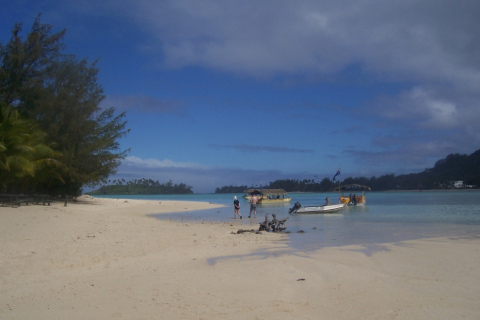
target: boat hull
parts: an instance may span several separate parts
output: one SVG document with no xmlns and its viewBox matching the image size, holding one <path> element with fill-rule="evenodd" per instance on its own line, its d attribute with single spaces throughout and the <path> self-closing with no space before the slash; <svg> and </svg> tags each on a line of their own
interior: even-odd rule
<svg viewBox="0 0 480 320">
<path fill-rule="evenodd" d="M 264 198 L 260 199 L 259 197 L 259 203 L 279 203 L 290 202 L 291 200 L 291 198 L 286 197 L 288 198 L 272 199 Z"/>
<path fill-rule="evenodd" d="M 366 203 L 366 196 L 357 195 L 355 198 L 356 198 L 356 201 L 351 201 L 351 198 L 348 196 L 339 196 L 339 201 L 349 206 L 357 205 L 358 206 L 365 205 Z"/>
<path fill-rule="evenodd" d="M 297 210 L 296 211 L 297 214 L 316 214 L 321 213 L 319 214 L 326 213 L 333 213 L 341 211 L 345 206 L 345 204 L 336 204 L 334 205 L 314 206 L 310 206 L 302 207 Z"/>
</svg>

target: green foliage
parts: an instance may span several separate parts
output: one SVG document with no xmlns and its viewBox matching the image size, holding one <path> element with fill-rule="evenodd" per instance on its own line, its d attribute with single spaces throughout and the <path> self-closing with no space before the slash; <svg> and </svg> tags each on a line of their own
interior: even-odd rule
<svg viewBox="0 0 480 320">
<path fill-rule="evenodd" d="M 41 84 L 43 76 L 47 71 L 51 62 L 56 60 L 64 46 L 61 42 L 66 30 L 51 35 L 51 25 L 40 24 L 40 15 L 38 15 L 34 22 L 31 31 L 25 40 L 21 39 L 22 24 L 16 23 L 12 31 L 12 36 L 10 40 L 6 45 L 0 44 L 0 55 L 1 59 L 0 78 L 0 100 L 9 105 L 16 105 L 22 101 L 24 101 L 26 96 L 29 97 L 36 95 L 36 88 Z"/>
<path fill-rule="evenodd" d="M 467 184 L 472 185 L 480 185 L 480 150 L 478 150 L 469 156 L 468 155 L 452 154 L 449 155 L 444 159 L 437 161 L 433 169 L 429 172 L 434 183 L 439 181 L 462 180 Z"/>
<path fill-rule="evenodd" d="M 368 186 L 373 190 L 379 191 L 392 190 L 442 189 L 449 188 L 451 181 L 462 180 L 465 184 L 480 187 L 480 149 L 470 155 L 450 154 L 444 159 L 438 161 L 433 168 L 427 169 L 420 173 L 395 176 L 393 173 L 371 178 L 361 177 L 354 178 L 348 177 L 341 182 L 342 185 L 352 184 L 356 184 Z M 263 187 L 265 189 L 283 189 L 288 192 L 328 192 L 333 190 L 338 184 L 325 177 L 320 183 L 313 180 L 293 180 L 289 179 L 281 180 L 277 180 Z M 216 189 L 216 193 L 225 193 L 238 187 L 230 186 Z M 238 186 L 244 190 L 248 188 Z"/>
<path fill-rule="evenodd" d="M 243 193 L 244 189 L 245 190 L 249 188 L 245 185 L 246 186 L 235 186 L 231 185 L 229 186 L 225 186 L 220 188 L 216 188 L 215 193 Z"/>
<path fill-rule="evenodd" d="M 87 60 L 77 60 L 74 55 L 67 55 L 60 53 L 64 46 L 61 41 L 66 31 L 52 34 L 50 25 L 41 24 L 38 16 L 25 40 L 20 37 L 22 29 L 21 24 L 15 24 L 10 41 L 6 45 L 0 44 L 1 67 L 0 72 L 0 102 L 14 106 L 18 112 L 26 118 L 36 122 L 47 135 L 47 142 L 54 145 L 63 154 L 62 161 L 63 165 L 54 172 L 62 178 L 51 181 L 38 187 L 56 195 L 79 195 L 83 185 L 94 186 L 105 181 L 109 175 L 114 174 L 121 161 L 129 150 L 120 150 L 118 140 L 127 134 L 125 117 L 125 113 L 116 115 L 113 107 L 103 110 L 98 106 L 104 98 L 103 89 L 98 82 L 98 70 L 95 62 L 90 64 Z M 49 172 L 43 172 L 46 176 Z"/>
<path fill-rule="evenodd" d="M 0 105 L 0 190 L 5 193 L 16 192 L 34 184 L 44 183 L 56 179 L 60 180 L 60 176 L 53 174 L 47 178 L 42 174 L 54 168 L 59 168 L 61 165 L 58 160 L 60 154 L 52 150 L 45 142 L 46 135 L 43 131 L 39 130 L 37 125 L 33 121 L 23 119 L 15 109 L 9 106 Z"/>
<path fill-rule="evenodd" d="M 303 180 L 288 179 L 278 180 L 271 182 L 266 186 L 262 186 L 263 189 L 283 189 L 289 192 L 317 192 L 330 191 L 335 187 L 335 183 L 330 181 L 327 177 L 320 182 L 317 182 L 312 179 L 311 180 L 307 179 Z M 247 189 L 255 187 L 240 186 L 238 187 L 232 186 L 225 186 L 221 188 L 216 188 L 215 193 L 240 193 Z"/>
<path fill-rule="evenodd" d="M 154 181 L 150 179 L 134 179 L 136 180 L 129 181 L 124 185 L 125 180 L 120 181 L 116 184 L 112 185 L 108 185 L 102 186 L 98 189 L 86 194 L 95 195 L 131 195 L 142 194 L 146 195 L 161 194 L 193 194 L 192 186 L 188 186 L 183 183 L 178 184 L 174 184 L 170 181 L 164 184 L 160 184 L 158 181 Z"/>
<path fill-rule="evenodd" d="M 321 182 L 317 182 L 312 179 L 297 180 L 289 179 L 285 179 L 283 180 L 277 180 L 270 183 L 268 187 L 264 188 L 273 189 L 283 189 L 287 191 L 303 192 L 307 192 L 326 191 L 332 188 L 334 184 L 327 179 Z"/>
</svg>

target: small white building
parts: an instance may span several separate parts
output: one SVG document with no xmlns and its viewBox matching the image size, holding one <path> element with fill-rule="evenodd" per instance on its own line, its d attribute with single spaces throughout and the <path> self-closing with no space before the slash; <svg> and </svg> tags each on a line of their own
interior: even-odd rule
<svg viewBox="0 0 480 320">
<path fill-rule="evenodd" d="M 463 188 L 464 186 L 464 185 L 463 181 L 455 181 L 454 183 L 454 187 L 457 188 Z"/>
</svg>

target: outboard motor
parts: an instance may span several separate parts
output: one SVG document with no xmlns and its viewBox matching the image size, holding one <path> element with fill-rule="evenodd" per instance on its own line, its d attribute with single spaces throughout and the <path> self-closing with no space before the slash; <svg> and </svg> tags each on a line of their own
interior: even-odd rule
<svg viewBox="0 0 480 320">
<path fill-rule="evenodd" d="M 296 212 L 300 207 L 301 209 L 301 204 L 297 201 L 292 208 L 289 209 L 289 214 L 293 213 L 291 212 Z"/>
</svg>

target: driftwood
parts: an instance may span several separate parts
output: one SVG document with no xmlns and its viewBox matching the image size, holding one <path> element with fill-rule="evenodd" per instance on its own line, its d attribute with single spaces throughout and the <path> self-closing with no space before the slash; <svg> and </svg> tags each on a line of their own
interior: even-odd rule
<svg viewBox="0 0 480 320">
<path fill-rule="evenodd" d="M 268 216 L 269 216 L 268 213 L 265 216 L 265 221 L 258 224 L 260 225 L 259 227 L 259 231 L 263 231 L 264 230 L 269 231 L 270 229 L 270 222 Z"/>
<path fill-rule="evenodd" d="M 281 220 L 277 220 L 276 215 L 274 214 L 272 214 L 273 220 L 271 226 L 272 224 L 272 231 L 275 232 L 282 231 L 286 229 L 286 228 L 285 224 L 289 217 L 288 216 L 285 218 Z"/>
<path fill-rule="evenodd" d="M 285 224 L 289 217 L 287 217 L 281 220 L 276 219 L 276 214 L 272 214 L 273 220 L 271 221 L 270 222 L 268 212 L 265 216 L 265 221 L 260 223 L 259 224 L 259 231 L 264 231 L 264 230 L 269 232 L 271 231 L 276 232 L 281 231 L 286 229 L 286 228 Z"/>
<path fill-rule="evenodd" d="M 237 232 L 237 234 L 248 233 L 246 232 L 255 233 L 255 230 L 254 229 L 248 230 L 243 229 L 239 229 Z"/>
</svg>

